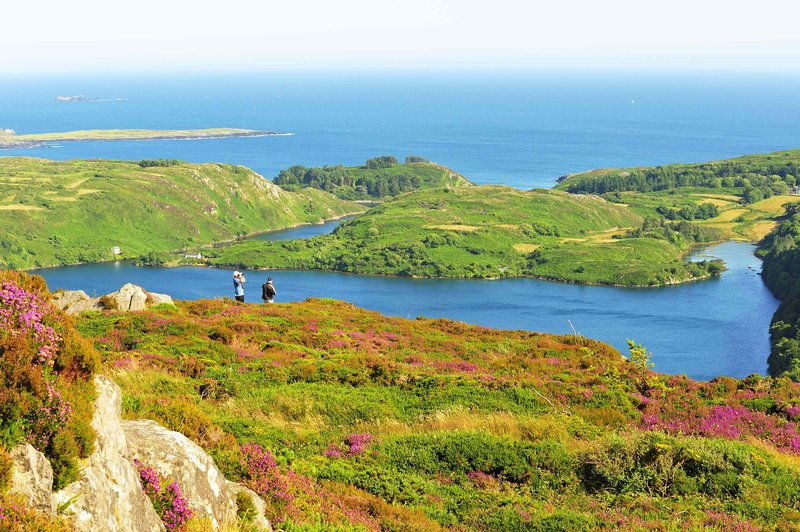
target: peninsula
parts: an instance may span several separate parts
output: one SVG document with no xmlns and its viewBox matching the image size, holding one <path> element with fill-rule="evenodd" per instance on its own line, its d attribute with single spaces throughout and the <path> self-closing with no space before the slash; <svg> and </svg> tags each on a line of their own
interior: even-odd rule
<svg viewBox="0 0 800 532">
<path fill-rule="evenodd" d="M 0 162 L 0 266 L 17 269 L 131 258 L 233 239 L 247 234 L 333 219 L 365 211 L 363 206 L 339 199 L 324 191 L 309 189 L 293 192 L 284 191 L 255 172 L 240 166 L 221 164 L 194 164 L 171 160 L 113 161 L 53 161 L 24 157 L 1 157 Z"/>
<path fill-rule="evenodd" d="M 291 135 L 291 133 L 233 128 L 210 128 L 206 129 L 168 130 L 134 129 L 102 129 L 30 134 L 16 134 L 11 130 L 0 130 L 0 149 L 20 149 L 40 147 L 55 142 L 95 141 L 118 140 L 188 140 L 239 137 L 284 136 Z"/>
</svg>

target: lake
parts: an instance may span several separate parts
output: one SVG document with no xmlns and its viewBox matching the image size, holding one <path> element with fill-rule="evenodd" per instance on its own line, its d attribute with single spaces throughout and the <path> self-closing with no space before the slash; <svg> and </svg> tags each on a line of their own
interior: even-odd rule
<svg viewBox="0 0 800 532">
<path fill-rule="evenodd" d="M 323 272 L 289 271 L 249 272 L 246 296 L 249 302 L 259 302 L 260 286 L 269 274 L 275 279 L 278 303 L 301 301 L 313 296 L 339 299 L 388 315 L 413 319 L 418 316 L 443 317 L 496 328 L 509 328 L 566 334 L 572 332 L 570 322 L 581 335 L 606 341 L 626 353 L 626 338 L 642 343 L 652 352 L 658 372 L 683 373 L 700 380 L 722 375 L 741 377 L 754 373 L 765 374 L 769 345 L 769 323 L 778 303 L 760 279 L 761 262 L 753 254 L 753 244 L 730 242 L 695 250 L 694 258 L 720 257 L 730 268 L 718 279 L 661 288 L 636 289 L 574 285 L 529 279 L 481 280 L 427 280 L 378 277 Z M 231 270 L 193 267 L 165 268 L 138 267 L 129 263 L 119 262 L 37 270 L 52 288 L 79 289 L 98 296 L 115 290 L 128 281 L 154 292 L 165 293 L 179 299 L 232 297 Z M 292 239 L 330 232 L 339 222 L 262 234 L 258 238 Z"/>
</svg>

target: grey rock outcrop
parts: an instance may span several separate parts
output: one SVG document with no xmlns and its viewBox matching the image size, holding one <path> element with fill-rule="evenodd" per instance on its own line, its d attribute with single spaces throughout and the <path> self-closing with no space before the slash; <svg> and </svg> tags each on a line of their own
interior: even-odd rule
<svg viewBox="0 0 800 532">
<path fill-rule="evenodd" d="M 135 458 L 152 467 L 161 474 L 177 482 L 196 515 L 202 518 L 207 518 L 215 529 L 233 526 L 237 519 L 236 492 L 218 469 L 210 456 L 201 448 L 182 434 L 167 429 L 153 421 L 146 420 L 122 421 L 122 428 L 129 443 L 128 457 L 131 461 Z"/>
<path fill-rule="evenodd" d="M 69 314 L 75 314 L 86 311 L 97 309 L 97 303 L 100 298 L 91 298 L 83 290 L 73 290 L 69 291 L 61 291 L 53 293 L 53 301 L 56 307 L 67 312 Z"/>
<path fill-rule="evenodd" d="M 174 305 L 173 299 L 168 295 L 149 292 L 141 287 L 131 283 L 127 283 L 118 290 L 100 297 L 95 298 L 89 297 L 83 290 L 76 290 L 60 291 L 53 294 L 54 305 L 68 314 L 75 314 L 92 310 L 110 310 L 133 311 L 144 310 L 152 306 L 164 303 Z"/>
<path fill-rule="evenodd" d="M 129 421 L 121 419 L 121 389 L 105 376 L 95 376 L 97 395 L 92 425 L 97 433 L 95 449 L 81 472 L 81 478 L 53 495 L 53 505 L 61 505 L 71 501 L 67 513 L 73 513 L 75 529 L 83 531 L 156 531 L 164 528 L 150 501 L 141 489 L 138 471 L 133 464 L 134 457 L 157 471 L 161 476 L 177 482 L 196 515 L 205 519 L 215 529 L 235 529 L 237 517 L 236 495 L 242 490 L 250 495 L 257 511 L 253 524 L 255 528 L 271 531 L 270 525 L 265 516 L 266 505 L 255 493 L 242 486 L 226 480 L 211 458 L 203 449 L 180 433 L 171 431 L 150 420 Z"/>
<path fill-rule="evenodd" d="M 105 376 L 95 376 L 97 395 L 92 425 L 96 432 L 95 449 L 82 470 L 80 479 L 53 495 L 55 504 L 67 506 L 66 513 L 74 516 L 73 526 L 82 531 L 106 531 L 118 530 L 141 531 L 161 531 L 165 528 L 148 498 L 141 489 L 138 470 L 127 460 L 128 446 L 121 425 L 121 392 L 118 386 Z"/>
<path fill-rule="evenodd" d="M 56 511 L 55 505 L 52 499 L 53 470 L 49 462 L 45 456 L 27 443 L 16 447 L 10 452 L 13 462 L 13 467 L 10 492 L 22 496 L 28 505 L 54 517 Z"/>
</svg>

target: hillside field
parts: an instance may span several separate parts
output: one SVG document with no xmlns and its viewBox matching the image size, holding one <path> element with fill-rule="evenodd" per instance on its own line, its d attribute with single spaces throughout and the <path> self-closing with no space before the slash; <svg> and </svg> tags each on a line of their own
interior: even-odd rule
<svg viewBox="0 0 800 532">
<path fill-rule="evenodd" d="M 0 158 L 0 267 L 28 268 L 137 257 L 152 252 L 164 252 L 231 239 L 251 233 L 322 221 L 364 211 L 363 207 L 336 198 L 322 191 L 309 189 L 294 193 L 284 191 L 245 167 L 220 164 L 193 164 L 174 161 L 149 161 L 133 162 L 96 160 L 59 162 L 30 158 Z M 120 246 L 121 256 L 112 254 L 113 246 Z"/>
</svg>

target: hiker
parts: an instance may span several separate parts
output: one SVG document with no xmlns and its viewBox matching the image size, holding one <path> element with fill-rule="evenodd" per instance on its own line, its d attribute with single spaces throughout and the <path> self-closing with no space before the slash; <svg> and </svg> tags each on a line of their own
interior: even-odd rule
<svg viewBox="0 0 800 532">
<path fill-rule="evenodd" d="M 264 303 L 273 303 L 276 293 L 276 289 L 274 288 L 272 278 L 268 277 L 267 281 L 262 286 L 262 298 Z"/>
<path fill-rule="evenodd" d="M 243 302 L 245 301 L 244 294 L 244 290 L 243 286 L 245 282 L 245 278 L 243 274 L 236 270 L 233 274 L 233 282 L 235 293 L 235 297 L 236 301 Z"/>
</svg>

